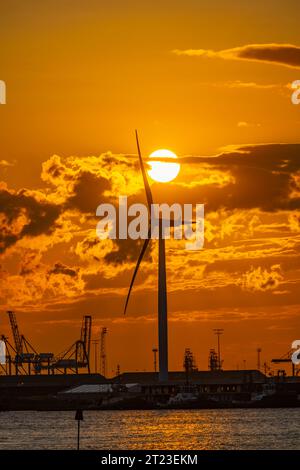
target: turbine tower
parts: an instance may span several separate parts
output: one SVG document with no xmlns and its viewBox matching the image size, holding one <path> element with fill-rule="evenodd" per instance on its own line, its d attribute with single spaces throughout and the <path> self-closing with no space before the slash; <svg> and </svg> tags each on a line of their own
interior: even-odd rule
<svg viewBox="0 0 300 470">
<path fill-rule="evenodd" d="M 158 270 L 158 334 L 159 356 L 159 382 L 168 382 L 168 333 L 167 310 L 167 294 L 166 273 L 165 250 L 165 242 L 163 230 L 163 221 L 161 217 L 159 219 L 159 247 Z M 151 236 L 151 205 L 153 204 L 153 200 L 143 161 L 141 154 L 137 131 L 135 131 L 138 154 L 148 205 L 148 238 L 145 240 L 135 268 L 129 289 L 125 305 L 124 314 L 126 313 L 131 291 L 140 265 L 149 243 Z"/>
</svg>

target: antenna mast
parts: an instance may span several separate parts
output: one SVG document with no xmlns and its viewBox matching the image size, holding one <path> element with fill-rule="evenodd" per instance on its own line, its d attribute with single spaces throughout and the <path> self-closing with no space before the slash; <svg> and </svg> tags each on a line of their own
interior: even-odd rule
<svg viewBox="0 0 300 470">
<path fill-rule="evenodd" d="M 107 328 L 105 327 L 103 327 L 101 331 L 100 340 L 100 372 L 105 378 L 106 376 L 106 375 L 107 369 L 106 371 L 107 366 L 106 347 L 106 342 L 105 340 L 107 332 Z"/>
</svg>

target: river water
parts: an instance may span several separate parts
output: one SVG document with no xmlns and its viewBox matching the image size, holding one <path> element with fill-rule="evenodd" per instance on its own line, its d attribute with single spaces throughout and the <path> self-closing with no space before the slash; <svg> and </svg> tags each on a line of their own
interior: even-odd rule
<svg viewBox="0 0 300 470">
<path fill-rule="evenodd" d="M 150 450 L 157 449 L 222 450 L 241 449 L 300 449 L 300 428 L 299 409 L 236 409 L 232 410 L 192 410 L 110 411 L 85 411 L 81 429 L 81 449 L 143 449 Z M 75 412 L 38 412 L 25 411 L 21 412 L 0 412 L 0 449 L 76 449 L 77 423 L 74 419 Z"/>
</svg>

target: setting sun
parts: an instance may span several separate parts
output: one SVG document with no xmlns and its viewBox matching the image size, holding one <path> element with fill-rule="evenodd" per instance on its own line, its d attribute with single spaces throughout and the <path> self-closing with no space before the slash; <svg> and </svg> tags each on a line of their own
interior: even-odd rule
<svg viewBox="0 0 300 470">
<path fill-rule="evenodd" d="M 176 178 L 180 170 L 180 164 L 171 162 L 161 161 L 148 161 L 149 166 L 151 167 L 148 171 L 149 176 L 154 180 L 158 182 L 167 182 L 171 181 Z M 160 149 L 151 153 L 149 157 L 151 159 L 161 159 L 165 158 L 176 159 L 178 158 L 176 154 L 169 150 L 165 149 Z"/>
</svg>

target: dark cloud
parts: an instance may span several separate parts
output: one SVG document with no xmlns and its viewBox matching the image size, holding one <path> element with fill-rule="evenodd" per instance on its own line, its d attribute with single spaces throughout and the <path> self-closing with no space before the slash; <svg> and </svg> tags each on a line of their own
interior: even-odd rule
<svg viewBox="0 0 300 470">
<path fill-rule="evenodd" d="M 69 207 L 78 209 L 82 212 L 95 214 L 95 209 L 99 204 L 108 201 L 103 195 L 104 191 L 111 189 L 111 185 L 109 180 L 99 176 L 93 174 L 88 172 L 82 172 L 78 178 L 74 186 L 73 191 L 74 194 L 70 197 L 66 203 L 66 206 Z"/>
<path fill-rule="evenodd" d="M 207 212 L 222 209 L 247 209 L 258 208 L 265 211 L 291 210 L 300 209 L 300 144 L 270 144 L 243 146 L 231 149 L 213 157 L 185 157 L 178 160 L 182 163 L 182 175 L 171 185 L 152 184 L 155 201 L 187 203 L 205 203 Z M 74 160 L 70 160 L 70 168 L 57 157 L 50 159 L 46 169 L 51 178 L 57 178 L 57 184 L 53 192 L 46 193 L 42 201 L 39 193 L 22 190 L 18 192 L 9 191 L 4 186 L 0 191 L 0 222 L 1 226 L 0 243 L 0 253 L 24 237 L 33 237 L 43 234 L 51 235 L 58 226 L 57 219 L 65 211 L 74 210 L 95 215 L 96 207 L 103 202 L 116 202 L 119 186 L 115 184 L 115 179 L 120 173 L 117 164 L 117 157 L 109 154 L 101 159 L 103 166 L 114 164 L 111 171 L 106 170 L 103 174 L 95 174 L 95 168 L 98 169 L 98 160 L 84 161 L 84 170 L 74 171 Z M 139 247 L 136 241 L 121 241 L 114 241 L 116 249 L 106 256 L 105 260 L 110 263 L 130 262 L 134 260 Z M 48 202 L 56 199 L 57 189 L 68 181 L 71 186 L 61 199 L 61 203 Z M 145 200 L 141 181 L 141 189 L 130 195 L 128 204 Z M 221 184 L 214 183 L 214 174 L 231 175 Z M 128 184 L 137 177 L 136 170 L 132 171 L 133 159 L 130 159 L 131 173 L 128 177 Z M 191 172 L 187 180 L 184 175 L 184 168 L 195 168 L 195 178 Z M 127 166 L 126 158 L 121 156 L 122 168 L 121 177 Z M 201 181 L 201 169 L 205 170 L 205 185 Z M 125 184 L 120 191 L 126 190 Z"/>
<path fill-rule="evenodd" d="M 129 263 L 137 261 L 138 255 L 141 250 L 145 240 L 133 240 L 129 239 L 123 240 L 118 240 L 120 239 L 113 240 L 115 247 L 115 249 L 105 255 L 105 261 L 112 264 L 120 264 L 128 262 Z M 151 249 L 153 245 L 153 241 L 150 242 L 144 257 L 144 261 L 152 261 L 151 253 Z"/>
<path fill-rule="evenodd" d="M 180 202 L 206 203 L 206 211 L 223 208 L 232 209 L 244 209 L 259 208 L 265 211 L 292 210 L 300 209 L 300 191 L 297 185 L 299 180 L 295 177 L 300 170 L 300 144 L 271 144 L 267 145 L 258 145 L 244 146 L 221 154 L 215 157 L 191 157 L 181 158 L 180 162 L 184 165 L 199 165 L 206 169 L 209 168 L 212 173 L 216 170 L 230 173 L 235 180 L 223 186 L 211 184 L 206 184 L 202 186 L 199 180 L 199 186 L 188 188 L 179 186 L 175 188 L 176 197 Z M 169 189 L 160 187 L 160 198 L 166 202 L 170 202 L 171 195 Z"/>
<path fill-rule="evenodd" d="M 251 60 L 277 64 L 296 68 L 300 67 L 300 47 L 292 44 L 280 44 L 272 43 L 270 44 L 253 44 L 217 51 L 202 49 L 174 50 L 173 53 L 180 55 L 214 58 L 230 59 L 247 60 Z"/>
<path fill-rule="evenodd" d="M 300 67 L 300 47 L 295 45 L 275 44 L 263 44 L 261 45 L 250 45 L 237 49 L 237 57 L 242 59 L 246 59 L 269 62 L 272 62 L 293 67 Z"/>
<path fill-rule="evenodd" d="M 30 275 L 38 270 L 40 266 L 40 257 L 37 252 L 34 251 L 24 252 L 20 265 L 20 269 L 19 272 L 20 276 L 26 276 Z"/>
<path fill-rule="evenodd" d="M 74 269 L 67 266 L 63 264 L 58 262 L 59 263 L 56 263 L 52 269 L 48 271 L 48 274 L 51 275 L 57 275 L 61 274 L 67 276 L 73 277 L 77 277 L 78 273 L 78 269 Z"/>
<path fill-rule="evenodd" d="M 55 228 L 55 223 L 61 212 L 61 208 L 54 204 L 37 200 L 33 195 L 27 194 L 25 190 L 17 192 L 12 192 L 3 187 L 0 191 L 0 221 L 1 225 L 0 240 L 0 252 L 3 252 L 7 248 L 26 236 L 31 237 L 43 234 L 51 234 Z"/>
</svg>

